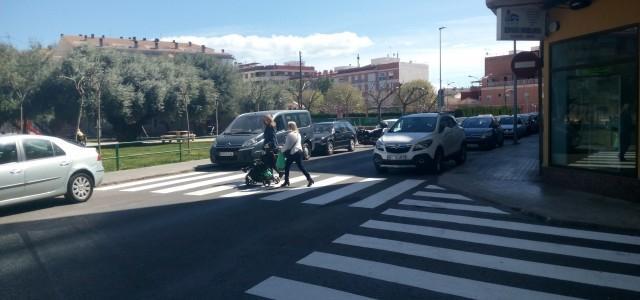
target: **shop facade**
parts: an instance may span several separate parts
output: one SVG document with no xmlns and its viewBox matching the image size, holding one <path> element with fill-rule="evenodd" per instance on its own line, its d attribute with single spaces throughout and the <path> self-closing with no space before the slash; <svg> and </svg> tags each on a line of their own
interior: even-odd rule
<svg viewBox="0 0 640 300">
<path fill-rule="evenodd" d="M 639 99 L 640 89 L 639 79 L 640 67 L 639 61 L 640 13 L 640 1 L 617 0 L 533 1 L 511 1 L 487 0 L 487 6 L 492 9 L 514 5 L 529 4 L 539 5 L 546 13 L 547 33 L 542 43 L 543 53 L 543 92 L 541 96 L 543 123 L 541 150 L 542 175 L 544 180 L 555 184 L 614 197 L 640 201 L 640 172 L 638 151 L 640 126 L 638 120 L 640 113 Z"/>
</svg>

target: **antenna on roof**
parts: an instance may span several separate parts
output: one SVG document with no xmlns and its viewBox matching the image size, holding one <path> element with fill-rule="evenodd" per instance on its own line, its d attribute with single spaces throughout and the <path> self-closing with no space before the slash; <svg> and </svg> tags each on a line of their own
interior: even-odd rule
<svg viewBox="0 0 640 300">
<path fill-rule="evenodd" d="M 360 57 L 358 52 L 357 57 L 357 66 L 359 69 L 360 65 Z"/>
</svg>

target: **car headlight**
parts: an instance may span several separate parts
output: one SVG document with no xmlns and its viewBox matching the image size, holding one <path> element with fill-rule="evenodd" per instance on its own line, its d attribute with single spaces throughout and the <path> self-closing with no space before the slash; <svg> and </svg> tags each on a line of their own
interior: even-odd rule
<svg viewBox="0 0 640 300">
<path fill-rule="evenodd" d="M 242 147 L 248 147 L 256 144 L 262 141 L 262 140 L 257 138 L 253 138 L 246 141 L 242 144 Z"/>
<path fill-rule="evenodd" d="M 214 139 L 211 145 L 211 148 L 215 148 L 217 144 L 217 139 Z"/>
<path fill-rule="evenodd" d="M 427 149 L 432 145 L 433 141 L 430 139 L 416 143 L 413 148 L 414 152 L 415 151 Z"/>
<path fill-rule="evenodd" d="M 376 149 L 380 151 L 385 151 L 384 148 L 384 143 L 382 141 L 378 140 L 376 143 Z"/>
</svg>

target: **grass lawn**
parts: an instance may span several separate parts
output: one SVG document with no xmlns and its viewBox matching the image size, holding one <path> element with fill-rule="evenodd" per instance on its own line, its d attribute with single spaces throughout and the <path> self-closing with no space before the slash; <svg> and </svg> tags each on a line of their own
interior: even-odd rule
<svg viewBox="0 0 640 300">
<path fill-rule="evenodd" d="M 129 146 L 121 145 L 119 150 L 120 162 L 120 170 L 130 169 L 171 163 L 180 162 L 179 143 L 171 143 L 167 144 L 133 145 Z M 191 151 L 188 151 L 186 142 L 182 144 L 182 161 L 187 161 L 209 158 L 209 150 L 211 143 L 210 141 L 204 142 L 196 142 L 191 142 Z M 116 170 L 115 148 L 102 148 L 102 154 L 103 164 L 107 172 Z M 131 155 L 140 155 L 132 157 L 125 157 Z"/>
</svg>

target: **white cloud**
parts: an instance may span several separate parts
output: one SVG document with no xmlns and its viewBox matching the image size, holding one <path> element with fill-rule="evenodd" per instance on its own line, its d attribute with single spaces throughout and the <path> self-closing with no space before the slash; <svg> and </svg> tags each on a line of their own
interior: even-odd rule
<svg viewBox="0 0 640 300">
<path fill-rule="evenodd" d="M 231 34 L 219 36 L 185 36 L 165 37 L 161 39 L 168 41 L 174 40 L 182 42 L 190 41 L 197 44 L 203 44 L 216 50 L 224 49 L 235 56 L 241 62 L 251 62 L 270 63 L 296 60 L 298 56 L 298 51 L 303 51 L 303 59 L 327 59 L 350 55 L 373 45 L 372 40 L 365 36 L 360 36 L 353 32 L 327 33 L 316 33 L 305 36 L 283 35 L 276 35 L 266 36 Z"/>
</svg>

